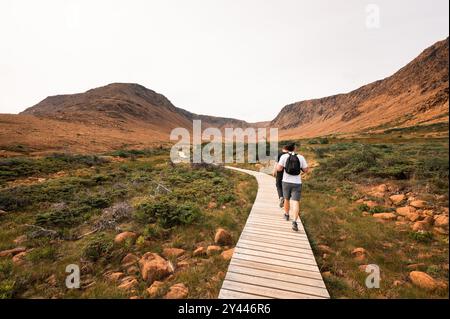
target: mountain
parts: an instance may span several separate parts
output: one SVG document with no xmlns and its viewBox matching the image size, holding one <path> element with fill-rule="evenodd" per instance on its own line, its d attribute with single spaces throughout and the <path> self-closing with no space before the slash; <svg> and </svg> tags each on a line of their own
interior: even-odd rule
<svg viewBox="0 0 450 319">
<path fill-rule="evenodd" d="M 354 134 L 378 132 L 390 128 L 398 128 L 439 123 L 445 123 L 448 127 L 449 115 L 449 82 L 448 78 L 449 66 L 449 39 L 447 38 L 426 49 L 415 59 L 391 76 L 364 86 L 348 93 L 294 103 L 284 107 L 272 122 L 249 123 L 237 119 L 195 114 L 175 106 L 164 96 L 138 84 L 114 83 L 77 94 L 51 96 L 17 115 L 8 114 L 0 115 L 0 156 L 9 156 L 26 149 L 35 154 L 54 151 L 87 152 L 99 152 L 122 148 L 141 148 L 163 143 L 168 143 L 171 130 L 176 127 L 191 128 L 193 119 L 202 119 L 202 127 L 217 127 L 221 129 L 228 127 L 278 127 L 281 139 L 322 136 L 332 134 Z"/>
<path fill-rule="evenodd" d="M 448 80 L 449 64 L 449 40 L 448 38 L 428 48 L 412 61 L 393 75 L 382 80 L 371 83 L 346 94 L 340 94 L 323 98 L 298 102 L 285 106 L 269 126 L 280 128 L 282 137 L 315 136 L 348 132 L 373 131 L 380 127 L 402 127 L 446 121 L 448 124 L 448 105 L 449 84 Z"/>
<path fill-rule="evenodd" d="M 25 110 L 21 114 L 36 116 L 40 118 L 44 118 L 89 124 L 94 124 L 105 127 L 126 127 L 133 123 L 138 122 L 143 125 L 153 125 L 164 131 L 168 132 L 175 127 L 191 127 L 193 119 L 201 119 L 207 126 L 222 127 L 226 125 L 234 127 L 249 126 L 245 121 L 228 118 L 198 115 L 174 106 L 165 96 L 138 84 L 126 83 L 115 83 L 90 90 L 84 93 L 65 95 L 50 96 L 39 103 Z"/>
</svg>

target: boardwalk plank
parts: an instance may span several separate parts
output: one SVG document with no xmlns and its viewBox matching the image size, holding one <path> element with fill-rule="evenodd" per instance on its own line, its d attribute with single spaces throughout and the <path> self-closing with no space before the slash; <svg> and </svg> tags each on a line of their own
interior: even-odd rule
<svg viewBox="0 0 450 319">
<path fill-rule="evenodd" d="M 255 176 L 258 182 L 258 192 L 253 206 L 243 230 L 237 243 L 226 276 L 219 294 L 219 298 L 228 299 L 235 299 L 284 298 L 289 299 L 310 298 L 321 299 L 330 297 L 322 278 L 301 221 L 299 221 L 299 232 L 292 231 L 290 222 L 283 220 L 283 211 L 277 204 L 278 200 L 274 185 L 274 178 L 266 174 L 241 169 L 231 168 L 238 171 Z"/>
</svg>

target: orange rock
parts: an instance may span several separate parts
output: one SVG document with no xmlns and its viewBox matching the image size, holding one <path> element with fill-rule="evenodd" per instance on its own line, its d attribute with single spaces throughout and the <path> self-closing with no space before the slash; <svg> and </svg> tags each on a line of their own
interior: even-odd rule
<svg viewBox="0 0 450 319">
<path fill-rule="evenodd" d="M 397 214 L 403 216 L 407 216 L 409 213 L 413 213 L 417 210 L 413 207 L 411 206 L 406 206 L 404 207 L 400 207 L 396 209 Z"/>
<path fill-rule="evenodd" d="M 120 285 L 117 287 L 120 289 L 128 291 L 133 291 L 138 285 L 139 284 L 136 278 L 132 276 L 128 276 L 128 277 L 123 278 Z"/>
<path fill-rule="evenodd" d="M 125 274 L 121 272 L 109 272 L 105 274 L 106 279 L 112 282 L 118 282 L 123 278 L 125 277 Z"/>
<path fill-rule="evenodd" d="M 8 250 L 0 251 L 0 257 L 2 257 L 13 256 L 26 251 L 26 247 L 18 247 L 16 248 L 10 249 Z"/>
<path fill-rule="evenodd" d="M 404 201 L 406 197 L 405 196 L 404 194 L 400 194 L 396 195 L 393 195 L 389 197 L 389 198 L 394 205 L 397 205 Z"/>
<path fill-rule="evenodd" d="M 164 285 L 164 283 L 160 281 L 156 281 L 146 290 L 150 297 L 152 298 L 156 297 L 159 293 L 161 289 Z"/>
<path fill-rule="evenodd" d="M 439 215 L 434 218 L 434 225 L 437 227 L 448 227 L 449 225 L 449 217 L 444 215 Z"/>
<path fill-rule="evenodd" d="M 220 229 L 217 229 L 214 240 L 216 244 L 224 246 L 227 245 L 231 245 L 233 241 L 230 233 L 226 230 L 222 228 L 218 228 Z"/>
<path fill-rule="evenodd" d="M 175 258 L 179 257 L 185 253 L 185 250 L 177 248 L 164 248 L 163 251 L 163 256 L 167 257 L 165 258 L 175 257 Z"/>
<path fill-rule="evenodd" d="M 136 233 L 132 232 L 123 232 L 117 235 L 116 236 L 114 240 L 115 243 L 119 244 L 129 239 L 133 240 L 136 239 L 137 235 Z"/>
<path fill-rule="evenodd" d="M 157 254 L 148 252 L 139 260 L 140 269 L 143 280 L 147 281 L 151 283 L 156 280 L 164 278 L 170 275 L 174 270 L 172 265 L 166 260 Z"/>
<path fill-rule="evenodd" d="M 221 257 L 225 260 L 231 260 L 232 257 L 234 252 L 234 248 L 221 252 Z"/>
<path fill-rule="evenodd" d="M 425 201 L 421 200 L 415 200 L 411 202 L 410 205 L 416 208 L 425 208 L 427 204 Z"/>
<path fill-rule="evenodd" d="M 378 214 L 373 214 L 373 217 L 376 218 L 386 220 L 394 220 L 398 217 L 395 214 L 391 213 L 376 213 Z"/>
<path fill-rule="evenodd" d="M 410 272 L 409 277 L 412 283 L 417 286 L 423 289 L 428 290 L 432 290 L 437 289 L 438 285 L 435 279 L 434 279 L 429 275 L 423 272 L 419 271 L 414 271 Z"/>
<path fill-rule="evenodd" d="M 189 289 L 183 284 L 181 282 L 170 287 L 168 293 L 165 295 L 165 299 L 183 299 L 187 297 L 189 292 Z"/>
<path fill-rule="evenodd" d="M 211 255 L 216 254 L 220 252 L 221 252 L 222 248 L 220 246 L 212 245 L 210 246 L 208 246 L 206 251 L 207 253 L 207 255 Z"/>
<path fill-rule="evenodd" d="M 121 262 L 122 266 L 126 268 L 137 263 L 139 261 L 139 257 L 131 253 L 128 253 L 122 260 Z"/>
<path fill-rule="evenodd" d="M 201 256 L 206 255 L 206 249 L 203 247 L 198 247 L 198 248 L 194 250 L 193 255 L 194 256 Z"/>
</svg>

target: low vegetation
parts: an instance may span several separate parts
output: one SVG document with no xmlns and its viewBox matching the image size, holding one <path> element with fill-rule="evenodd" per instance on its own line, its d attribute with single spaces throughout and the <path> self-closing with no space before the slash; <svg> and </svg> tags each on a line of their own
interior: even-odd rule
<svg viewBox="0 0 450 319">
<path fill-rule="evenodd" d="M 448 298 L 448 208 L 449 172 L 448 139 L 425 140 L 408 136 L 408 139 L 388 135 L 379 137 L 343 139 L 332 137 L 307 140 L 284 141 L 281 145 L 290 142 L 296 142 L 301 152 L 313 166 L 313 171 L 304 177 L 301 215 L 324 280 L 332 298 Z M 381 277 L 380 289 L 368 289 L 364 283 L 368 274 L 364 271 L 369 264 L 379 265 Z M 428 287 L 421 286 L 412 280 L 411 275 L 414 270 L 432 277 L 432 285 Z M 246 168 L 261 169 L 261 165 L 244 164 Z M 399 214 L 406 206 L 412 212 L 404 216 Z M 396 194 L 401 200 L 396 204 L 389 198 Z M 424 207 L 416 208 L 412 206 L 420 204 Z"/>
<path fill-rule="evenodd" d="M 0 298 L 126 298 L 131 296 L 140 298 L 163 297 L 172 285 L 182 282 L 188 290 L 187 298 L 216 298 L 229 262 L 219 254 L 193 254 L 196 248 L 216 245 L 214 236 L 218 228 L 224 228 L 233 240 L 228 245 L 220 245 L 219 250 L 231 249 L 236 241 L 244 224 L 256 194 L 257 185 L 253 178 L 214 166 L 191 166 L 187 164 L 173 164 L 169 161 L 168 150 L 159 148 L 152 150 L 126 150 L 104 155 L 83 156 L 60 154 L 39 158 L 1 159 L 0 220 L 0 253 L 6 251 L 0 258 Z M 123 258 L 130 254 L 139 259 L 147 252 L 161 255 L 172 269 L 170 275 L 160 278 L 163 284 L 155 295 L 147 292 L 151 282 L 143 280 L 140 266 L 136 263 L 132 267 L 124 264 Z M 67 289 L 65 285 L 65 267 L 70 264 L 80 265 L 81 273 L 81 289 Z M 182 254 L 173 256 L 164 252 L 168 249 L 179 248 Z M 128 233 L 133 235 L 119 241 L 119 235 Z M 119 279 L 110 277 L 110 273 L 122 273 Z"/>
</svg>

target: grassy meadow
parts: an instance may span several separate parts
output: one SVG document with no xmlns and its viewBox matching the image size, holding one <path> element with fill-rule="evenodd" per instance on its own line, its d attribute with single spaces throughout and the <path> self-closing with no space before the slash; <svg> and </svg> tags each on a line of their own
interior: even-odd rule
<svg viewBox="0 0 450 319">
<path fill-rule="evenodd" d="M 449 149 L 448 137 L 427 137 L 430 131 L 419 127 L 343 138 L 332 136 L 320 138 L 284 141 L 280 145 L 295 142 L 312 167 L 312 171 L 304 176 L 303 192 L 301 206 L 301 216 L 326 285 L 332 298 L 448 298 L 449 245 L 448 236 L 448 226 L 438 227 L 429 226 L 419 230 L 412 228 L 415 223 L 396 213 L 398 208 L 407 206 L 414 200 L 425 201 L 425 207 L 416 210 L 420 222 L 427 214 L 435 218 L 440 216 L 448 221 L 449 161 L 448 153 Z M 377 264 L 380 270 L 380 289 L 368 289 L 364 283 L 368 274 L 365 270 L 368 264 Z M 421 271 L 432 277 L 436 286 L 431 289 L 425 289 L 412 283 L 409 276 L 412 271 Z M 403 194 L 404 198 L 399 204 L 393 204 L 389 196 Z M 373 217 L 381 213 L 391 213 L 389 220 Z M 239 166 L 258 170 L 261 166 L 247 163 Z"/>
<path fill-rule="evenodd" d="M 94 155 L 81 155 L 59 154 L 37 158 L 23 157 L 0 159 L 0 208 L 3 212 L 0 216 L 0 252 L 20 247 L 26 248 L 24 253 L 0 257 L 0 298 L 162 298 L 173 284 L 182 283 L 190 290 L 186 298 L 216 298 L 229 262 L 218 253 L 193 255 L 193 251 L 200 247 L 215 245 L 214 239 L 216 228 L 223 228 L 231 234 L 232 242 L 229 247 L 223 246 L 220 250 L 232 248 L 240 233 L 256 195 L 257 185 L 253 178 L 218 167 L 205 165 L 173 164 L 169 161 L 169 149 L 153 149 L 137 151 L 118 151 L 110 154 Z M 147 252 L 162 254 L 165 248 L 178 248 L 184 251 L 181 255 L 165 257 L 174 269 L 172 274 L 161 279 L 163 283 L 155 294 L 149 296 L 147 289 L 150 285 L 140 277 L 139 267 L 123 267 L 123 258 L 131 253 L 139 258 Z M 67 289 L 65 285 L 66 267 L 69 263 L 79 265 L 81 272 L 81 289 Z M 120 233 L 128 231 L 135 233 L 136 237 L 117 243 L 114 238 Z M 130 284 L 121 286 L 120 282 L 107 274 L 123 272 Z"/>
</svg>

